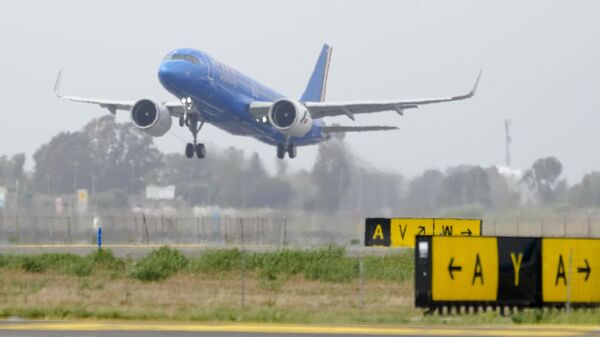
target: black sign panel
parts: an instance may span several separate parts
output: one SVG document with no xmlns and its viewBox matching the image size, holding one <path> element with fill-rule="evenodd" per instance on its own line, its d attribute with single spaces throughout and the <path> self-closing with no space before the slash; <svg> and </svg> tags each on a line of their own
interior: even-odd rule
<svg viewBox="0 0 600 337">
<path fill-rule="evenodd" d="M 390 246 L 391 241 L 390 234 L 390 219 L 384 218 L 366 218 L 365 235 L 365 241 L 364 239 L 365 246 Z"/>
<path fill-rule="evenodd" d="M 500 237 L 498 240 L 498 254 L 499 264 L 498 302 L 508 304 L 517 304 L 531 306 L 541 302 L 541 240 L 537 238 L 505 237 Z"/>
</svg>

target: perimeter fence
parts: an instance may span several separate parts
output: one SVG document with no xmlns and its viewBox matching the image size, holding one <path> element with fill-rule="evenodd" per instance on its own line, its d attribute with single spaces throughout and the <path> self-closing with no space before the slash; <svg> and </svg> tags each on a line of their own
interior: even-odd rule
<svg viewBox="0 0 600 337">
<path fill-rule="evenodd" d="M 232 216 L 210 217 L 138 215 L 65 216 L 7 215 L 0 216 L 0 245 L 35 244 L 91 244 L 96 242 L 97 224 L 102 226 L 104 244 L 198 244 L 214 246 L 267 246 L 274 247 L 283 246 L 310 247 L 327 245 L 350 246 L 362 246 L 364 237 L 364 218 L 357 216 L 345 216 L 302 214 L 287 217 L 269 216 L 244 217 Z M 600 216 L 520 218 L 483 218 L 482 235 L 491 236 L 569 237 L 596 238 L 600 237 Z"/>
</svg>

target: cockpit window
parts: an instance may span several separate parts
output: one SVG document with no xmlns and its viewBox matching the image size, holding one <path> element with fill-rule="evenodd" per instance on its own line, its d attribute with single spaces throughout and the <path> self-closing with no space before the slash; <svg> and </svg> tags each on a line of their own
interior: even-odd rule
<svg viewBox="0 0 600 337">
<path fill-rule="evenodd" d="M 199 62 L 198 58 L 194 56 L 189 54 L 185 54 L 173 53 L 174 54 L 170 54 L 165 57 L 165 60 L 183 60 L 194 64 L 198 64 Z"/>
</svg>

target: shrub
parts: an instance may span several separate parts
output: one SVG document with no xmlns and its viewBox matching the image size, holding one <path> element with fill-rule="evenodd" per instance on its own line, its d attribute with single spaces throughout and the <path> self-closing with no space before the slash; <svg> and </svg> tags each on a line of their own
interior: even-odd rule
<svg viewBox="0 0 600 337">
<path fill-rule="evenodd" d="M 182 253 L 174 249 L 165 246 L 154 250 L 151 253 L 134 264 L 131 276 L 139 280 L 146 282 L 163 280 L 169 277 L 185 267 L 186 267 L 189 261 Z"/>
<path fill-rule="evenodd" d="M 40 273 L 45 271 L 46 269 L 46 265 L 42 264 L 40 260 L 30 256 L 26 256 L 22 258 L 21 262 L 21 266 L 24 271 L 32 273 Z"/>
<path fill-rule="evenodd" d="M 238 270 L 240 267 L 241 252 L 237 249 L 231 249 L 229 250 L 208 250 L 201 255 L 192 260 L 190 264 L 190 270 L 193 272 L 200 272 L 211 273 Z M 249 268 L 247 264 L 248 269 L 252 269 L 251 264 Z"/>
<path fill-rule="evenodd" d="M 123 260 L 116 258 L 111 250 L 107 249 L 100 249 L 86 256 L 87 259 L 98 269 L 105 271 L 111 272 L 112 275 L 115 275 L 123 273 L 125 269 L 125 263 Z"/>
</svg>

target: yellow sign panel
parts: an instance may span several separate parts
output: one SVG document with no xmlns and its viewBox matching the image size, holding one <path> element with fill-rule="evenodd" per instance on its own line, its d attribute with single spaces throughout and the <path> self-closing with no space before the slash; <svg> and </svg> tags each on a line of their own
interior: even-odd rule
<svg viewBox="0 0 600 337">
<path fill-rule="evenodd" d="M 567 239 L 550 238 L 542 240 L 542 276 L 543 302 L 549 302 L 600 302 L 600 240 L 584 239 Z"/>
<path fill-rule="evenodd" d="M 435 231 L 434 235 L 443 236 L 481 236 L 481 225 L 482 221 L 479 219 L 435 219 L 434 223 L 434 227 Z"/>
<path fill-rule="evenodd" d="M 415 237 L 418 235 L 433 235 L 433 219 L 405 218 L 391 218 L 391 247 L 415 247 Z"/>
<path fill-rule="evenodd" d="M 86 189 L 79 189 L 77 192 L 78 198 L 78 202 L 79 204 L 83 204 L 88 202 L 88 190 Z"/>
<path fill-rule="evenodd" d="M 493 301 L 497 300 L 498 280 L 498 258 L 497 239 L 489 237 L 456 237 L 434 236 L 432 240 L 432 300 L 437 301 Z"/>
</svg>

